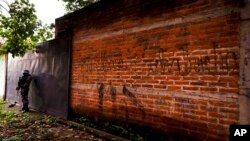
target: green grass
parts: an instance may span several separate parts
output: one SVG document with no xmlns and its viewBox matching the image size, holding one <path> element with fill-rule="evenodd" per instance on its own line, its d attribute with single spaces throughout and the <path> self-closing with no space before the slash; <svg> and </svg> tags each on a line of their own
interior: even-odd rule
<svg viewBox="0 0 250 141">
<path fill-rule="evenodd" d="M 1 121 L 0 119 L 0 124 L 3 124 L 11 121 L 15 115 L 15 113 L 11 111 L 4 111 L 1 105 L 0 108 L 0 117 Z"/>
<path fill-rule="evenodd" d="M 4 101 L 1 97 L 0 100 L 0 104 L 3 104 L 7 102 L 5 101 Z"/>
</svg>

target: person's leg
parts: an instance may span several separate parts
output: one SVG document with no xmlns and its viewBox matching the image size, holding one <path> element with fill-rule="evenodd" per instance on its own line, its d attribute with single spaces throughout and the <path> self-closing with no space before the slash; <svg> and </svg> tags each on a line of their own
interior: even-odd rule
<svg viewBox="0 0 250 141">
<path fill-rule="evenodd" d="M 25 95 L 24 98 L 24 104 L 23 105 L 25 112 L 28 112 L 29 111 L 28 104 L 29 106 L 28 95 Z"/>
<path fill-rule="evenodd" d="M 22 110 L 26 112 L 30 111 L 29 110 L 28 105 L 29 105 L 28 96 L 28 91 L 27 90 L 23 90 L 22 95 L 21 93 L 22 97 L 23 106 Z"/>
<path fill-rule="evenodd" d="M 25 109 L 24 107 L 25 99 L 24 92 L 25 91 L 21 90 L 21 94 L 22 102 L 23 106 L 22 104 L 22 111 L 26 110 Z"/>
</svg>

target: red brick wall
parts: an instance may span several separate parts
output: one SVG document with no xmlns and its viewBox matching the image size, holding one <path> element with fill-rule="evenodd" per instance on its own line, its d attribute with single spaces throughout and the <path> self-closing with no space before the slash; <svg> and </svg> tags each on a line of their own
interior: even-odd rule
<svg viewBox="0 0 250 141">
<path fill-rule="evenodd" d="M 91 7 L 86 8 L 82 15 L 72 16 L 75 23 L 71 25 L 73 29 L 72 63 L 70 107 L 74 113 L 79 113 L 90 116 L 112 120 L 120 120 L 129 123 L 135 123 L 148 126 L 169 133 L 177 133 L 182 136 L 189 136 L 201 140 L 228 140 L 229 124 L 239 123 L 239 105 L 238 101 L 239 89 L 239 15 L 236 11 L 235 3 L 228 0 L 226 1 L 211 2 L 204 0 L 179 1 L 167 2 L 157 0 L 144 2 L 138 1 L 115 1 L 112 6 L 111 2 L 106 1 L 98 3 Z"/>
</svg>

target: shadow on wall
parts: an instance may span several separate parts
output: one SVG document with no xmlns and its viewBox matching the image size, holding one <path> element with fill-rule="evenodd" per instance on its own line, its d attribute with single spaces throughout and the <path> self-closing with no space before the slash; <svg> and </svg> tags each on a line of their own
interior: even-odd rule
<svg viewBox="0 0 250 141">
<path fill-rule="evenodd" d="M 31 98 L 36 106 L 35 107 L 39 109 L 35 109 L 41 112 L 50 114 L 54 115 L 55 113 L 53 112 L 57 111 L 61 111 L 61 109 L 62 101 L 66 101 L 67 99 L 65 95 L 62 95 L 62 93 L 66 91 L 64 87 L 63 89 L 59 84 L 59 80 L 54 76 L 47 73 L 42 73 L 36 76 L 33 76 L 33 80 L 34 84 L 33 90 L 34 90 L 36 95 L 32 95 Z"/>
<path fill-rule="evenodd" d="M 102 114 L 103 110 L 104 96 L 106 94 L 110 95 L 112 103 L 115 103 L 117 99 L 116 97 L 117 95 L 117 91 L 116 87 L 112 86 L 112 84 L 110 84 L 106 86 L 102 83 L 101 83 L 97 85 L 97 91 L 99 95 L 99 100 L 98 98 L 99 106 L 99 110 Z M 143 120 L 145 117 L 145 112 L 143 104 L 139 101 L 137 99 L 135 95 L 124 85 L 122 89 L 122 94 L 126 96 L 139 111 L 141 112 L 142 118 Z M 121 102 L 123 102 L 125 106 L 124 108 L 125 112 L 126 121 L 130 120 L 129 119 L 129 112 L 127 103 L 129 103 L 125 100 L 121 100 Z M 117 110 L 116 108 L 117 108 L 115 104 L 113 104 L 112 111 L 113 114 L 116 114 Z"/>
<path fill-rule="evenodd" d="M 143 104 L 139 101 L 138 101 L 136 97 L 132 92 L 128 90 L 126 86 L 124 84 L 122 91 L 124 95 L 129 97 L 133 104 L 137 107 L 138 107 L 142 115 L 142 118 L 145 118 L 145 112 Z"/>
</svg>

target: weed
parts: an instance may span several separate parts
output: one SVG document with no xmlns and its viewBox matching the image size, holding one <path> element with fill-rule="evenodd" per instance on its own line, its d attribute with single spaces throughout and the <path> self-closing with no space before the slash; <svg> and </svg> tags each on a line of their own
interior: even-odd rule
<svg viewBox="0 0 250 141">
<path fill-rule="evenodd" d="M 45 129 L 41 128 L 43 129 L 38 129 L 37 136 L 38 134 L 38 138 L 45 139 L 50 139 L 54 137 L 54 133 L 51 131 L 47 129 Z"/>
<path fill-rule="evenodd" d="M 3 111 L 1 108 L 0 113 L 0 118 L 4 120 L 10 121 L 15 115 L 15 113 L 11 111 Z"/>
<path fill-rule="evenodd" d="M 127 128 L 129 129 L 123 127 L 123 126 L 113 124 L 107 121 L 105 122 L 95 123 L 93 122 L 88 118 L 80 116 L 81 117 L 76 118 L 76 122 L 77 122 L 86 126 L 97 128 L 101 130 L 103 130 L 111 133 L 116 135 L 125 137 L 135 141 L 143 141 L 143 137 L 141 136 L 139 135 L 141 134 L 136 134 L 131 128 Z M 114 139 L 109 139 L 112 140 Z"/>
<path fill-rule="evenodd" d="M 94 125 L 93 123 L 90 119 L 82 117 L 78 118 L 77 117 L 76 121 L 87 126 L 91 127 L 95 127 L 95 123 Z"/>
<path fill-rule="evenodd" d="M 23 138 L 18 136 L 12 136 L 12 137 L 1 140 L 3 141 L 23 141 Z"/>
<path fill-rule="evenodd" d="M 68 127 L 70 128 L 74 128 L 75 127 L 72 123 L 68 123 Z"/>
<path fill-rule="evenodd" d="M 5 101 L 4 101 L 1 97 L 0 100 L 0 104 L 3 104 L 7 102 Z"/>
<path fill-rule="evenodd" d="M 45 123 L 51 125 L 52 125 L 58 122 L 59 118 L 58 120 L 58 117 L 49 116 L 45 118 Z"/>
</svg>

